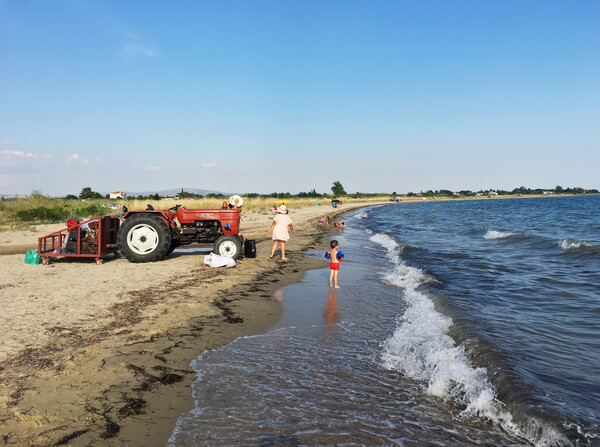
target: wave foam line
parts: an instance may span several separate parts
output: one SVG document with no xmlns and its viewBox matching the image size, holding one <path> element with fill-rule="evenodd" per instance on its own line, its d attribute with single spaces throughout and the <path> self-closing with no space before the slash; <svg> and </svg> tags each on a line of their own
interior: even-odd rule
<svg viewBox="0 0 600 447">
<path fill-rule="evenodd" d="M 398 325 L 391 337 L 383 343 L 382 364 L 385 368 L 400 371 L 408 377 L 427 383 L 426 393 L 444 399 L 451 399 L 464 407 L 460 416 L 465 418 L 480 417 L 494 422 L 510 433 L 528 440 L 539 446 L 562 445 L 570 445 L 569 441 L 551 427 L 540 429 L 542 424 L 538 421 L 530 419 L 526 424 L 518 424 L 513 421 L 513 416 L 504 409 L 504 404 L 498 400 L 495 388 L 488 378 L 486 368 L 474 368 L 466 355 L 463 347 L 456 346 L 455 342 L 447 333 L 453 323 L 451 318 L 437 312 L 432 301 L 423 293 L 416 289 L 429 280 L 424 272 L 419 269 L 405 265 L 398 252 L 399 244 L 392 238 L 384 234 L 376 234 L 369 239 L 384 247 L 393 267 L 384 277 L 385 282 L 404 289 L 403 298 L 408 305 L 406 311 L 398 320 Z"/>
<path fill-rule="evenodd" d="M 505 232 L 501 232 L 493 230 L 488 230 L 486 234 L 482 237 L 485 239 L 491 240 L 496 239 L 501 239 L 517 235 L 517 233 Z"/>
<path fill-rule="evenodd" d="M 596 245 L 588 242 L 575 240 L 570 238 L 567 238 L 562 240 L 559 244 L 560 248 L 565 251 L 572 250 L 596 247 Z"/>
</svg>

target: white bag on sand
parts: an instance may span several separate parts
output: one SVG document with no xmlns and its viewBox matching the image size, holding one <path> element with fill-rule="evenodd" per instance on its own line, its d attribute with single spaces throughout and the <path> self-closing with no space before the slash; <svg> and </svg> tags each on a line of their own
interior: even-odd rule
<svg viewBox="0 0 600 447">
<path fill-rule="evenodd" d="M 206 254 L 204 260 L 204 264 L 208 265 L 212 267 L 233 267 L 236 265 L 236 261 L 232 258 L 215 254 L 216 253 L 211 253 L 207 255 Z"/>
</svg>

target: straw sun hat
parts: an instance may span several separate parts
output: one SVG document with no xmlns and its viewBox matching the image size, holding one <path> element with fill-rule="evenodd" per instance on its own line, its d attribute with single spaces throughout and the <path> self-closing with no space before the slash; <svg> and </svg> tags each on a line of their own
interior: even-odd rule
<svg viewBox="0 0 600 447">
<path fill-rule="evenodd" d="M 231 205 L 238 208 L 241 207 L 243 203 L 243 198 L 238 195 L 234 195 L 230 196 L 228 201 L 230 205 Z"/>
</svg>

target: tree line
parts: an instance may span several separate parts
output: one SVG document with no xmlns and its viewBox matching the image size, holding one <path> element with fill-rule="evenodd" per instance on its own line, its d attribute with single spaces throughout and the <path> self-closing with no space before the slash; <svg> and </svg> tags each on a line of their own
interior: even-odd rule
<svg viewBox="0 0 600 447">
<path fill-rule="evenodd" d="M 445 189 L 421 191 L 419 193 L 407 192 L 406 197 L 418 196 L 431 197 L 435 196 L 450 197 L 488 195 L 492 193 L 499 195 L 541 195 L 550 193 L 557 194 L 599 194 L 598 189 L 584 189 L 580 187 L 563 187 L 558 185 L 553 189 L 537 188 L 533 189 L 521 186 L 510 191 L 492 188 L 478 191 L 464 190 L 454 191 Z M 248 198 L 275 198 L 280 199 L 303 198 L 324 198 L 344 196 L 354 198 L 365 198 L 391 195 L 395 196 L 400 195 L 395 192 L 390 193 L 347 193 L 340 181 L 334 181 L 331 188 L 331 194 L 325 193 L 318 193 L 315 189 L 295 194 L 288 192 L 274 192 L 266 194 L 252 193 L 244 194 Z M 104 198 L 109 199 L 109 194 L 103 195 L 95 191 L 90 187 L 83 187 L 78 197 L 71 193 L 63 198 L 68 199 L 99 199 Z M 227 195 L 212 193 L 204 195 L 182 191 L 178 194 L 178 198 L 200 199 L 205 198 L 226 199 Z M 139 195 L 131 198 L 142 200 L 148 199 L 153 200 L 160 200 L 161 196 L 157 194 L 150 195 Z"/>
<path fill-rule="evenodd" d="M 552 189 L 542 188 L 537 188 L 533 189 L 522 186 L 514 189 L 510 191 L 506 190 L 492 188 L 485 190 L 474 191 L 468 190 L 453 191 L 444 189 L 439 190 L 435 190 L 422 191 L 418 193 L 412 192 L 407 193 L 406 196 L 410 197 L 415 196 L 434 197 L 432 196 L 443 197 L 445 196 L 450 197 L 491 195 L 489 193 L 500 195 L 533 195 L 556 194 L 597 194 L 599 193 L 598 189 L 586 189 L 579 187 L 568 187 L 564 188 L 559 185 Z"/>
</svg>

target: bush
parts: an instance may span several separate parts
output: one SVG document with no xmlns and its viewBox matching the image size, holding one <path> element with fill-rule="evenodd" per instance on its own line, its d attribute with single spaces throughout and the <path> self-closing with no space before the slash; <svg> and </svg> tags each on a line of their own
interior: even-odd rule
<svg viewBox="0 0 600 447">
<path fill-rule="evenodd" d="M 24 209 L 17 211 L 16 216 L 17 219 L 23 222 L 32 222 L 36 221 L 53 222 L 59 222 L 68 219 L 70 215 L 69 211 L 63 208 L 58 206 L 50 208 L 45 207 L 40 207 L 28 209 Z"/>
<path fill-rule="evenodd" d="M 107 213 L 107 209 L 101 205 L 97 204 L 91 204 L 91 205 L 75 210 L 74 213 L 77 218 L 83 218 L 92 217 L 103 216 Z"/>
</svg>

